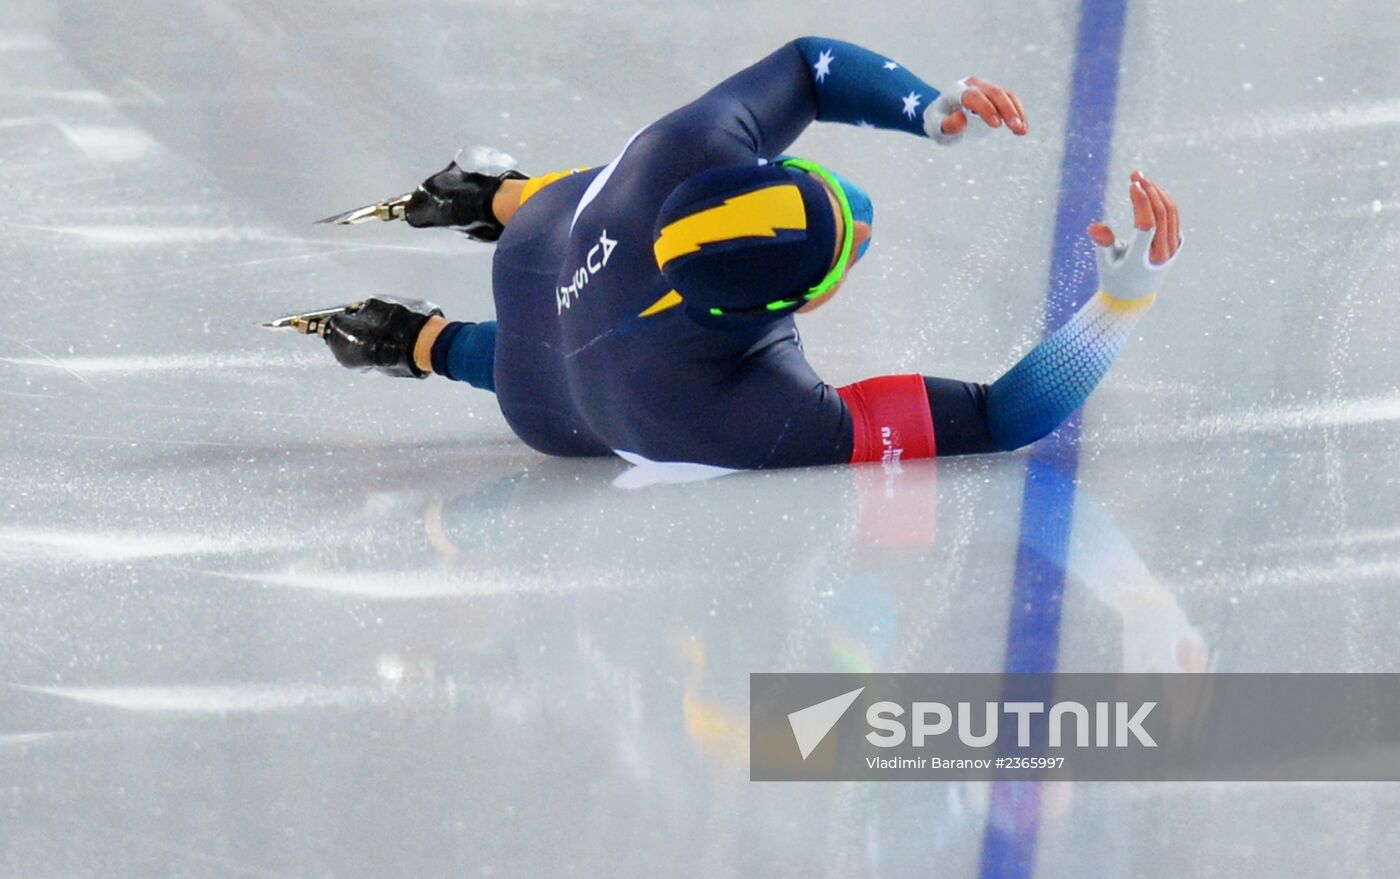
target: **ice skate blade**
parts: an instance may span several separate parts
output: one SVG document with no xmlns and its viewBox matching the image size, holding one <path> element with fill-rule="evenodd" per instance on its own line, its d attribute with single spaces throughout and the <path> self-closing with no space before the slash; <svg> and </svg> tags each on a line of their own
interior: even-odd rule
<svg viewBox="0 0 1400 879">
<path fill-rule="evenodd" d="M 347 211 L 318 220 L 315 224 L 351 225 L 363 223 L 378 219 L 386 222 L 404 218 L 406 205 L 414 193 L 410 192 L 393 198 Z"/>
<path fill-rule="evenodd" d="M 327 319 L 337 314 L 346 314 L 355 312 L 363 305 L 361 301 L 352 304 L 293 314 L 262 322 L 259 326 L 272 330 L 291 330 L 300 334 L 324 336 L 327 329 Z"/>
</svg>

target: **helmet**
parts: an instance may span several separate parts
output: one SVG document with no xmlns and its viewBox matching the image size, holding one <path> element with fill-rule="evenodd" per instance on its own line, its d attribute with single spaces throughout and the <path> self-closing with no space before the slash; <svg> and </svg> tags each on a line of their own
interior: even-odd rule
<svg viewBox="0 0 1400 879">
<path fill-rule="evenodd" d="M 691 315 L 709 318 L 747 317 L 765 319 L 788 313 L 828 293 L 841 279 L 853 245 L 854 220 L 873 220 L 873 208 L 863 191 L 813 162 L 785 157 L 776 164 L 711 169 L 684 182 L 672 192 L 660 209 L 654 239 L 654 254 L 659 268 L 680 295 Z M 836 225 L 823 179 L 837 196 L 846 230 L 834 268 L 832 256 L 836 248 Z"/>
</svg>

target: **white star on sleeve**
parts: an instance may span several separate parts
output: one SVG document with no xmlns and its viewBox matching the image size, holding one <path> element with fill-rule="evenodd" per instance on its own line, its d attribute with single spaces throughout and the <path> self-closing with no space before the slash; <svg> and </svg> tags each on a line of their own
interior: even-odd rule
<svg viewBox="0 0 1400 879">
<path fill-rule="evenodd" d="M 833 53 L 829 50 L 823 50 L 814 66 L 816 73 L 816 81 L 820 83 L 829 75 L 831 63 L 834 59 Z"/>
<path fill-rule="evenodd" d="M 884 69 L 889 70 L 895 70 L 899 68 L 899 64 L 892 60 L 887 60 L 884 64 Z"/>
<path fill-rule="evenodd" d="M 912 91 L 908 95 L 902 98 L 903 104 L 903 111 L 906 116 L 911 119 L 915 118 L 917 108 L 921 101 L 921 96 Z"/>
</svg>

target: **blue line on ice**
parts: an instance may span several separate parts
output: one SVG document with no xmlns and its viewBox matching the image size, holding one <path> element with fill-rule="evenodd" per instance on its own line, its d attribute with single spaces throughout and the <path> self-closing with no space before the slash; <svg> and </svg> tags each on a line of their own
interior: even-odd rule
<svg viewBox="0 0 1400 879">
<path fill-rule="evenodd" d="M 1119 68 L 1127 0 L 1082 0 L 1074 56 L 1045 318 L 1045 333 L 1055 330 L 1073 314 L 1077 305 L 1094 294 L 1097 282 L 1093 249 L 1083 230 L 1102 216 L 1109 155 L 1111 150 Z M 1078 413 L 1033 449 L 1028 461 L 1004 667 L 1006 673 L 1053 673 L 1057 665 L 1062 601 L 1074 503 L 1081 420 Z M 980 876 L 984 879 L 1023 879 L 1033 874 L 1039 825 L 1041 787 L 1037 784 L 994 782 L 983 842 Z M 1035 693 L 1006 693 L 1008 699 L 1045 697 Z"/>
</svg>

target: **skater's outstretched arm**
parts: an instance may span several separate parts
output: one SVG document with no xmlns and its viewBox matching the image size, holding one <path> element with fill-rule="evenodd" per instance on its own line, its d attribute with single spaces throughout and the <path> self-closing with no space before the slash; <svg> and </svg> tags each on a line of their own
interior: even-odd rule
<svg viewBox="0 0 1400 879">
<path fill-rule="evenodd" d="M 813 120 L 903 131 L 948 143 L 957 141 L 969 125 L 967 113 L 975 114 L 990 128 L 1005 126 L 1019 136 L 1029 132 L 1024 109 L 1015 93 L 973 76 L 961 80 L 945 92 L 927 83 L 893 60 L 846 41 L 802 36 L 718 85 L 700 98 L 650 126 L 650 132 L 671 132 L 689 144 L 706 144 L 711 152 L 735 150 L 739 155 L 713 155 L 717 158 L 737 159 L 740 155 L 772 159 L 788 147 Z M 482 241 L 495 241 L 520 205 L 544 186 L 581 169 L 558 172 L 528 180 L 514 171 L 495 177 L 460 168 L 455 162 L 423 182 L 405 207 L 406 220 L 416 227 L 453 226 Z"/>
<path fill-rule="evenodd" d="M 1019 136 L 1029 131 L 1024 110 L 1014 93 L 971 76 L 945 92 L 935 88 L 893 60 L 849 42 L 817 37 L 805 37 L 792 41 L 759 62 L 724 81 L 697 100 L 657 122 L 656 129 L 722 131 L 752 156 L 771 159 L 786 149 L 813 120 L 903 131 L 951 143 L 967 128 L 966 110 L 973 112 L 992 128 L 1005 126 Z"/>
<path fill-rule="evenodd" d="M 901 457 L 941 456 L 1017 449 L 1050 433 L 1081 406 L 1102 379 L 1139 319 L 1147 312 L 1182 243 L 1178 208 L 1169 194 L 1136 171 L 1129 186 L 1136 232 L 1129 242 L 1118 242 L 1109 226 L 1096 223 L 1087 231 L 1098 247 L 1100 289 L 1072 318 L 1042 341 L 1007 372 L 990 385 L 919 376 L 890 376 L 863 381 L 838 390 L 851 413 L 855 439 L 850 461 L 880 460 L 897 447 Z"/>
</svg>

